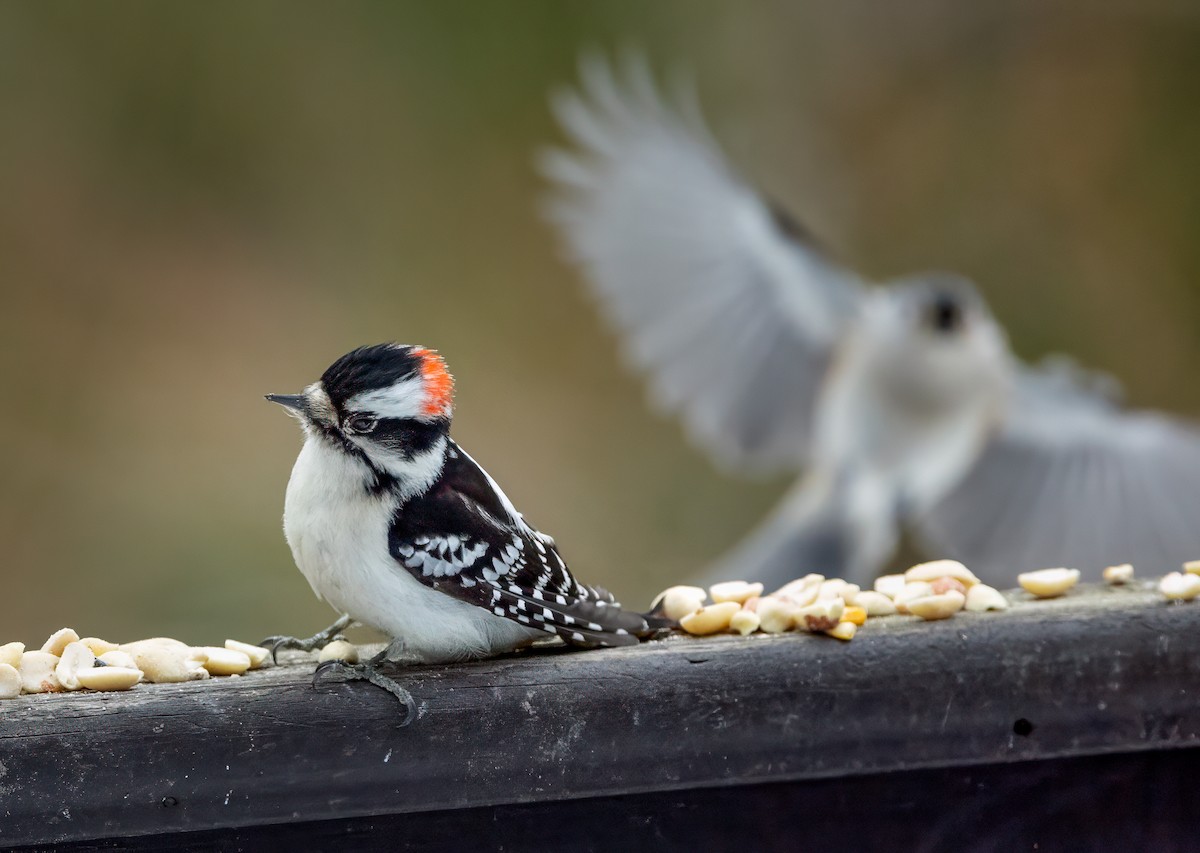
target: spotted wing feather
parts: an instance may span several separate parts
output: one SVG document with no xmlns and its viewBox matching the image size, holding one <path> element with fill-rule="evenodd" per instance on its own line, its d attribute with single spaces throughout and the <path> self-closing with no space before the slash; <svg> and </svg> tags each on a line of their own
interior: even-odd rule
<svg viewBox="0 0 1200 853">
<path fill-rule="evenodd" d="M 600 588 L 581 584 L 571 575 L 553 540 L 525 522 L 482 469 L 455 445 L 451 447 L 443 477 L 429 493 L 401 508 L 392 527 L 389 544 L 392 556 L 420 582 L 500 616 L 558 636 L 570 644 L 585 646 L 617 646 L 634 644 L 661 626 L 636 613 L 624 611 L 611 594 Z"/>
</svg>

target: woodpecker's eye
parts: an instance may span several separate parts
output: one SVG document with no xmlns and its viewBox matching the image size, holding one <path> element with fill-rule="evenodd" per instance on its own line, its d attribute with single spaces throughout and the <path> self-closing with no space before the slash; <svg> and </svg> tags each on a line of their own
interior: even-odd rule
<svg viewBox="0 0 1200 853">
<path fill-rule="evenodd" d="M 358 414 L 353 415 L 346 419 L 343 426 L 346 432 L 361 434 L 369 433 L 375 429 L 376 425 L 376 419 L 368 415 Z"/>
</svg>

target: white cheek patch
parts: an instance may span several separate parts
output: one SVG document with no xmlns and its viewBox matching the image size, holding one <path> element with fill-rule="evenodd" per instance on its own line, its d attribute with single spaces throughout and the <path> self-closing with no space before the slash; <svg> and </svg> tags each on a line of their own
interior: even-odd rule
<svg viewBox="0 0 1200 853">
<path fill-rule="evenodd" d="M 431 486 L 443 469 L 446 444 L 446 439 L 442 436 L 428 450 L 407 460 L 401 453 L 384 451 L 376 445 L 369 445 L 365 442 L 353 439 L 356 445 L 363 449 L 373 464 L 396 480 L 399 486 L 399 495 L 403 500 L 422 493 Z"/>
<path fill-rule="evenodd" d="M 408 419 L 422 417 L 426 394 L 423 380 L 418 374 L 400 381 L 389 387 L 360 393 L 350 398 L 343 407 L 348 411 L 368 413 L 380 418 L 397 418 Z"/>
</svg>

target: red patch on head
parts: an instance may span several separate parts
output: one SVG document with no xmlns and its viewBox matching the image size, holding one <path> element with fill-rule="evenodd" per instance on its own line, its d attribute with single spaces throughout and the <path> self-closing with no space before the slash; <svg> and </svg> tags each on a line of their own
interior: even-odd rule
<svg viewBox="0 0 1200 853">
<path fill-rule="evenodd" d="M 420 369 L 425 393 L 425 397 L 422 407 L 422 414 L 431 417 L 439 417 L 449 415 L 452 405 L 454 381 L 442 357 L 435 351 L 423 348 L 415 348 L 412 353 L 422 360 Z"/>
</svg>

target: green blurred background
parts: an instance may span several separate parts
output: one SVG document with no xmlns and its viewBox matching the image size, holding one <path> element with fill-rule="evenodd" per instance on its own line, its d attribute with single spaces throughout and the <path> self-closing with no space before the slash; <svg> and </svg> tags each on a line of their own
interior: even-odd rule
<svg viewBox="0 0 1200 853">
<path fill-rule="evenodd" d="M 1136 403 L 1200 413 L 1200 240 L 1200 13 L 1194 3 L 586 2 L 7 3 L 0 7 L 0 288 L 0 397 L 0 519 L 5 571 L 3 637 L 34 643 L 62 624 L 120 641 L 164 633 L 197 643 L 318 629 L 331 619 L 294 567 L 280 530 L 283 491 L 300 439 L 297 429 L 262 393 L 297 391 L 352 346 L 391 339 L 440 348 L 458 379 L 456 435 L 538 525 L 555 535 L 576 572 L 636 605 L 729 545 L 765 511 L 786 484 L 729 481 L 684 444 L 676 424 L 653 418 L 539 216 L 532 152 L 557 136 L 545 104 L 550 88 L 571 80 L 580 47 L 640 44 L 660 65 L 693 69 L 713 125 L 747 175 L 786 203 L 853 264 L 877 277 L 931 267 L 958 270 L 978 280 L 1024 356 L 1062 349 L 1121 377 Z"/>
</svg>

